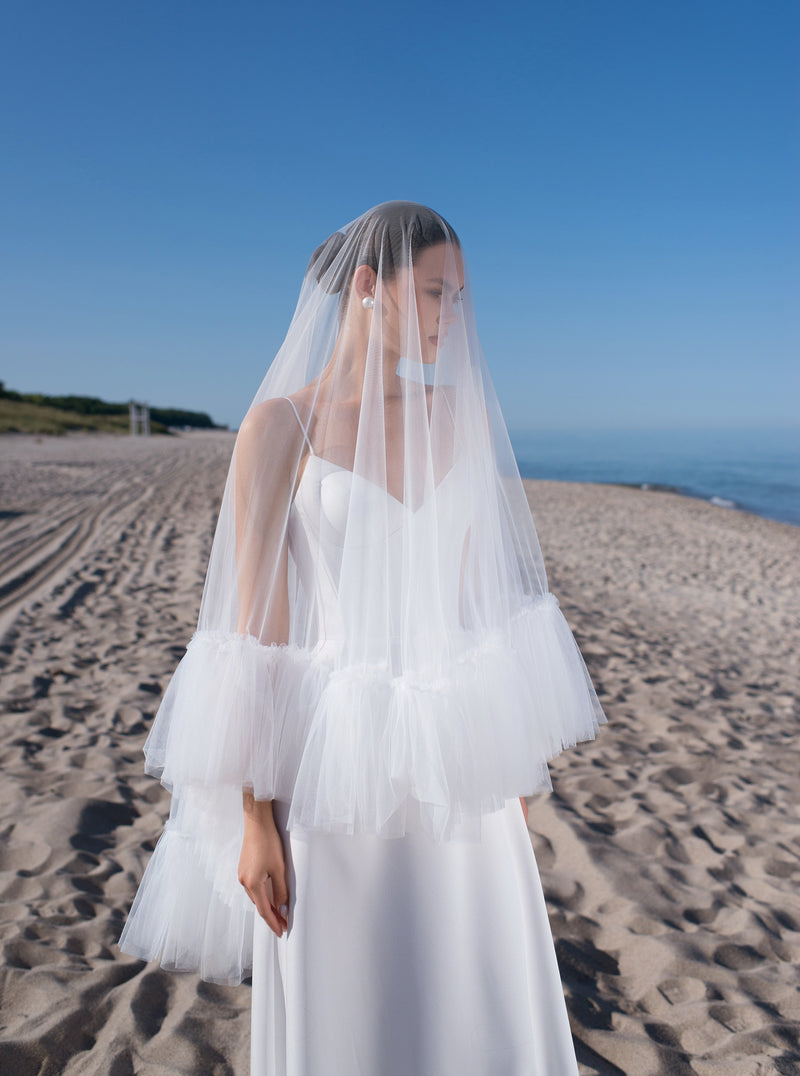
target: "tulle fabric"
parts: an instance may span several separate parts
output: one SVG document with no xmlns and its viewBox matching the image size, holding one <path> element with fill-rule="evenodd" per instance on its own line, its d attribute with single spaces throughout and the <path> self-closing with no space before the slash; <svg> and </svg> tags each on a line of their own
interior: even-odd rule
<svg viewBox="0 0 800 1076">
<path fill-rule="evenodd" d="M 193 636 L 168 688 L 145 746 L 146 770 L 169 788 L 251 788 L 257 799 L 283 799 L 292 804 L 288 822 L 336 833 L 372 832 L 388 838 L 405 833 L 403 810 L 409 796 L 417 800 L 423 828 L 438 842 L 452 837 L 454 824 L 479 841 L 481 813 L 497 810 L 508 797 L 552 788 L 546 762 L 566 748 L 595 737 L 602 717 L 585 665 L 555 597 L 549 593 L 519 609 L 506 631 L 475 639 L 464 632 L 460 650 L 437 678 L 391 673 L 385 664 L 337 667 L 321 645 L 315 653 L 294 645 L 264 646 L 250 636 L 199 631 Z"/>
<path fill-rule="evenodd" d="M 236 879 L 243 829 L 241 786 L 251 786 L 257 798 L 288 802 L 288 826 L 347 834 L 372 833 L 388 838 L 405 836 L 407 806 L 413 798 L 415 830 L 437 841 L 481 842 L 484 813 L 498 811 L 510 797 L 551 789 L 547 761 L 564 749 L 594 737 L 604 718 L 578 648 L 554 596 L 549 593 L 518 611 L 507 634 L 467 641 L 445 677 L 427 681 L 389 676 L 385 668 L 332 670 L 322 647 L 315 656 L 296 646 L 263 646 L 249 636 L 198 631 L 193 637 L 165 695 L 146 744 L 146 769 L 173 791 L 171 815 L 147 869 L 120 942 L 122 949 L 149 960 L 160 953 L 162 966 L 175 971 L 196 970 L 207 980 L 234 984 L 251 973 L 253 907 Z"/>
<path fill-rule="evenodd" d="M 170 819 L 150 861 L 120 941 L 121 949 L 223 982 L 237 981 L 249 971 L 252 910 L 236 878 L 242 831 L 242 792 L 289 804 L 287 828 L 394 839 L 407 834 L 409 811 L 433 841 L 480 841 L 484 818 L 508 799 L 551 788 L 546 762 L 565 748 L 593 737 L 605 718 L 568 624 L 549 590 L 535 527 L 477 335 L 469 272 L 460 242 L 444 218 L 412 202 L 381 204 L 328 238 L 310 260 L 290 328 L 239 429 L 222 500 L 195 632 L 169 684 L 145 745 L 146 768 L 173 793 Z"/>
</svg>

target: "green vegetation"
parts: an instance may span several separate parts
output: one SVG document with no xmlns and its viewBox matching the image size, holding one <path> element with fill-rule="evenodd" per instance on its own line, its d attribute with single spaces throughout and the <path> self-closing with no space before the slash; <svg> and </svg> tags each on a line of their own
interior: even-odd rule
<svg viewBox="0 0 800 1076">
<path fill-rule="evenodd" d="M 127 434 L 130 428 L 128 403 L 112 403 L 95 397 L 73 396 L 50 396 L 39 393 L 21 393 L 6 389 L 4 383 L 0 380 L 0 432 L 13 432 L 61 434 L 71 430 L 100 431 Z M 177 409 L 150 407 L 150 433 L 170 434 L 169 426 L 186 426 L 205 429 L 225 429 L 214 424 L 208 414 Z"/>
</svg>

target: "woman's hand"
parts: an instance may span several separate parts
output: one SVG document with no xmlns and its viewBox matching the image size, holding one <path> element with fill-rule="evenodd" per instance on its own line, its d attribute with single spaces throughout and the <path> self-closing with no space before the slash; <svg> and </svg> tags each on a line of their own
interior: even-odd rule
<svg viewBox="0 0 800 1076">
<path fill-rule="evenodd" d="M 520 796 L 520 801 L 526 825 L 527 825 L 528 815 L 528 806 L 525 798 Z"/>
<path fill-rule="evenodd" d="M 286 879 L 285 855 L 282 840 L 274 821 L 271 801 L 255 801 L 252 796 L 245 793 L 243 798 L 244 816 L 244 833 L 238 869 L 238 879 L 254 904 L 258 913 L 279 938 L 288 927 L 288 914 L 289 894 Z"/>
</svg>

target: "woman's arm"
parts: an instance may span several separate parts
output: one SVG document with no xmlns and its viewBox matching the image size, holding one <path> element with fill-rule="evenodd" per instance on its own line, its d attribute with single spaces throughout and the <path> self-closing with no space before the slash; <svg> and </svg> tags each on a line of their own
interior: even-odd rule
<svg viewBox="0 0 800 1076">
<path fill-rule="evenodd" d="M 274 398 L 251 410 L 243 422 L 237 437 L 234 491 L 238 601 L 237 631 L 252 635 L 265 645 L 287 642 L 289 633 L 288 554 L 287 522 L 298 455 L 299 429 L 288 401 Z"/>
<path fill-rule="evenodd" d="M 275 398 L 253 409 L 243 422 L 237 438 L 234 492 L 235 502 L 238 603 L 237 631 L 252 635 L 265 645 L 289 641 L 288 557 L 287 522 L 293 482 L 293 465 L 296 461 L 298 427 L 289 403 Z M 287 927 L 289 897 L 283 844 L 273 817 L 272 800 L 256 800 L 249 789 L 243 788 L 244 833 L 237 876 L 260 915 L 280 938 Z"/>
</svg>

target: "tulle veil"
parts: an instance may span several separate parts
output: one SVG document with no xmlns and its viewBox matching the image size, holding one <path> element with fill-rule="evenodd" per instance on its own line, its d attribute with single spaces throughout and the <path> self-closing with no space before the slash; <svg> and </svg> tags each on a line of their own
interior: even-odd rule
<svg viewBox="0 0 800 1076">
<path fill-rule="evenodd" d="M 592 738 L 606 720 L 573 635 L 547 582 L 540 546 L 500 407 L 478 339 L 469 270 L 458 236 L 443 216 L 411 201 L 381 203 L 332 234 L 311 256 L 288 332 L 241 423 L 229 467 L 195 631 L 170 681 L 145 744 L 146 767 L 172 794 L 170 816 L 147 867 L 119 943 L 124 951 L 220 982 L 239 982 L 250 966 L 254 908 L 236 880 L 242 832 L 242 790 L 290 804 L 288 826 L 395 839 L 406 834 L 408 804 L 432 841 L 480 840 L 482 816 L 515 797 L 551 788 L 547 762 L 566 747 Z"/>
</svg>

